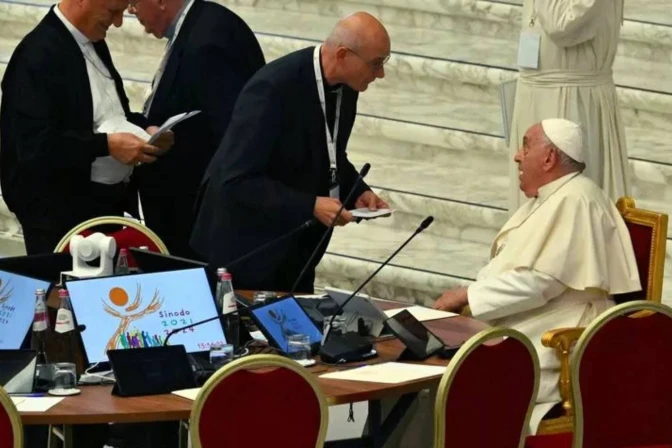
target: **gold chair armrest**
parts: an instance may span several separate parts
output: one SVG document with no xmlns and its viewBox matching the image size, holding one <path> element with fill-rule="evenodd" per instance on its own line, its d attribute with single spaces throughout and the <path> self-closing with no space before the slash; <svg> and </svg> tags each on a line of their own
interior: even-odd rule
<svg viewBox="0 0 672 448">
<path fill-rule="evenodd" d="M 585 328 L 562 328 L 549 331 L 543 334 L 541 342 L 543 346 L 555 349 L 557 355 L 560 360 L 561 364 L 559 383 L 559 389 L 562 400 L 562 405 L 566 416 L 573 416 L 573 406 L 571 400 L 572 391 L 571 390 L 570 367 L 570 353 L 572 348 L 583 332 Z"/>
</svg>

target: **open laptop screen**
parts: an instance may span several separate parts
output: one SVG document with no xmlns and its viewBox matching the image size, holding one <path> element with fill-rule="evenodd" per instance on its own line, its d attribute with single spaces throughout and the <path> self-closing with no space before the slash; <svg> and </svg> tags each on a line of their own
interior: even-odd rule
<svg viewBox="0 0 672 448">
<path fill-rule="evenodd" d="M 31 326 L 35 311 L 35 293 L 37 289 L 44 289 L 47 293 L 50 286 L 49 282 L 0 270 L 0 349 L 19 349 Z"/>
<path fill-rule="evenodd" d="M 0 384 L 8 394 L 27 394 L 33 392 L 36 367 L 37 363 L 37 352 L 33 350 L 0 350 Z"/>
<path fill-rule="evenodd" d="M 84 348 L 89 363 L 107 362 L 107 350 L 162 346 L 168 333 L 176 329 L 217 315 L 214 301 L 203 268 L 188 270 L 75 280 L 66 282 L 77 324 L 87 326 L 81 334 Z M 184 345 L 187 352 L 207 351 L 215 343 L 226 343 L 222 325 L 218 320 L 176 333 L 170 340 L 171 345 Z"/>
</svg>

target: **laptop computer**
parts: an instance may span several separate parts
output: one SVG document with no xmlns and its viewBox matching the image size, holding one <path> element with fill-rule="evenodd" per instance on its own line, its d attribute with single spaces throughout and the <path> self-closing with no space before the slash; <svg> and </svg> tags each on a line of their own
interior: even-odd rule
<svg viewBox="0 0 672 448">
<path fill-rule="evenodd" d="M 29 394 L 34 391 L 36 370 L 37 366 L 37 352 L 34 350 L 0 350 L 0 385 L 9 394 Z"/>
<path fill-rule="evenodd" d="M 51 286 L 50 282 L 43 280 L 0 270 L 0 349 L 16 350 L 27 345 L 29 331 L 34 318 L 35 308 L 35 293 L 37 289 L 44 289 L 48 295 Z"/>
<path fill-rule="evenodd" d="M 0 270 L 33 278 L 56 284 L 60 281 L 61 272 L 72 270 L 72 256 L 68 253 L 49 253 L 47 254 L 42 254 L 14 257 L 0 258 Z"/>
<path fill-rule="evenodd" d="M 176 271 L 71 280 L 66 282 L 77 325 L 86 325 L 86 329 L 81 335 L 86 362 L 90 364 L 108 362 L 107 350 L 141 348 L 163 346 L 166 337 L 173 330 L 217 315 L 214 298 L 209 288 L 204 268 Z M 213 344 L 225 344 L 226 340 L 221 322 L 216 320 L 174 334 L 170 340 L 170 345 L 184 345 L 188 353 L 207 352 Z"/>
</svg>

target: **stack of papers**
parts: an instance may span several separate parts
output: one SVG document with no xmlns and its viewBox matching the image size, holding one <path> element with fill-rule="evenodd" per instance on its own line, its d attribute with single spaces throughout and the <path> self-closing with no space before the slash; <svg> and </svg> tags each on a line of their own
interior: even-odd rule
<svg viewBox="0 0 672 448">
<path fill-rule="evenodd" d="M 440 376 L 444 374 L 446 368 L 442 366 L 435 366 L 390 362 L 374 365 L 370 365 L 358 368 L 321 375 L 321 378 L 339 380 L 360 381 L 378 383 L 395 384 L 402 383 Z"/>
<path fill-rule="evenodd" d="M 65 398 L 63 397 L 22 397 L 11 397 L 12 401 L 17 408 L 19 412 L 46 412 Z"/>
<path fill-rule="evenodd" d="M 200 113 L 200 109 L 195 111 L 187 112 L 176 115 L 169 118 L 162 124 L 157 132 L 151 136 L 151 137 L 148 141 L 149 144 L 153 144 L 163 133 L 170 131 L 173 127 L 181 122 L 190 118 Z"/>
<path fill-rule="evenodd" d="M 366 219 L 373 219 L 381 217 L 386 217 L 391 215 L 394 210 L 390 209 L 380 209 L 371 211 L 367 208 L 360 208 L 351 210 L 350 211 L 353 217 L 357 218 Z"/>
<path fill-rule="evenodd" d="M 385 313 L 388 317 L 392 317 L 398 313 L 404 310 L 408 310 L 417 320 L 422 322 L 447 318 L 458 316 L 458 314 L 450 312 L 437 310 L 424 307 L 420 306 L 411 306 L 411 307 L 387 310 L 386 309 Z"/>
</svg>

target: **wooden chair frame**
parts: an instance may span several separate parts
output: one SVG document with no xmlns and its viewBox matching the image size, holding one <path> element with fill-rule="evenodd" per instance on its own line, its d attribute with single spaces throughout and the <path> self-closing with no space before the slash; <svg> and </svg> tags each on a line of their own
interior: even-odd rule
<svg viewBox="0 0 672 448">
<path fill-rule="evenodd" d="M 4 408 L 8 415 L 14 436 L 13 439 L 13 444 L 10 448 L 23 448 L 23 427 L 19 412 L 9 396 L 1 386 L 0 389 L 0 407 Z"/>
<path fill-rule="evenodd" d="M 632 301 L 614 307 L 604 312 L 588 326 L 583 332 L 577 342 L 572 356 L 571 379 L 571 384 L 575 418 L 573 420 L 573 427 L 574 431 L 572 448 L 583 448 L 583 435 L 584 429 L 582 400 L 580 387 L 579 374 L 584 353 L 592 338 L 608 323 L 616 318 L 626 315 L 631 314 L 630 318 L 638 318 L 649 316 L 654 313 L 659 313 L 667 316 L 672 320 L 672 308 L 662 304 L 650 301 Z"/>
<path fill-rule="evenodd" d="M 169 251 L 157 234 L 147 227 L 133 219 L 115 216 L 102 216 L 85 221 L 71 229 L 60 241 L 57 245 L 54 251 L 55 253 L 63 252 L 73 236 L 80 234 L 83 231 L 101 225 L 119 225 L 133 228 L 144 234 L 154 242 L 162 254 L 169 254 Z"/>
<path fill-rule="evenodd" d="M 302 377 L 312 388 L 319 402 L 320 412 L 320 426 L 316 448 L 323 448 L 325 441 L 328 423 L 328 404 L 327 399 L 320 387 L 315 376 L 307 372 L 304 367 L 293 361 L 277 355 L 251 355 L 232 362 L 217 371 L 204 385 L 199 392 L 192 407 L 190 422 L 190 437 L 193 448 L 203 448 L 200 439 L 200 433 L 199 422 L 203 408 L 209 396 L 220 383 L 233 374 L 241 370 L 249 370 L 263 368 L 283 368 L 288 369 Z"/>
<path fill-rule="evenodd" d="M 518 448 L 523 448 L 525 443 L 525 437 L 528 431 L 529 422 L 536 402 L 540 378 L 540 371 L 538 355 L 532 344 L 525 335 L 516 330 L 505 328 L 496 327 L 483 330 L 471 338 L 461 347 L 448 365 L 439 385 L 434 412 L 434 448 L 444 448 L 446 435 L 445 430 L 445 417 L 447 400 L 453 382 L 461 366 L 473 351 L 485 343 L 502 338 L 512 338 L 517 340 L 525 346 L 533 360 L 534 372 L 534 386 L 524 423 L 521 429 L 521 435 Z"/>
<path fill-rule="evenodd" d="M 616 205 L 624 221 L 652 228 L 651 256 L 649 264 L 649 275 L 647 281 L 646 302 L 661 303 L 665 260 L 668 223 L 668 215 L 636 208 L 634 198 L 627 196 L 619 199 Z M 538 430 L 538 434 L 551 434 L 569 432 L 573 430 L 574 412 L 572 401 L 572 385 L 570 363 L 571 349 L 583 333 L 584 328 L 562 328 L 552 330 L 545 333 L 542 338 L 542 345 L 555 349 L 556 353 L 560 360 L 560 372 L 559 387 L 564 415 L 556 419 L 541 421 Z"/>
</svg>

